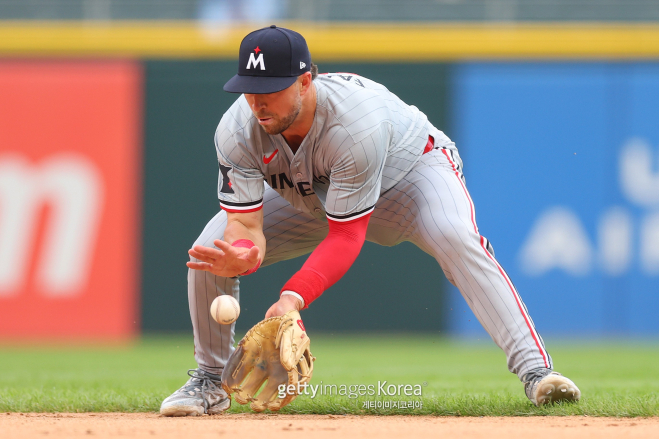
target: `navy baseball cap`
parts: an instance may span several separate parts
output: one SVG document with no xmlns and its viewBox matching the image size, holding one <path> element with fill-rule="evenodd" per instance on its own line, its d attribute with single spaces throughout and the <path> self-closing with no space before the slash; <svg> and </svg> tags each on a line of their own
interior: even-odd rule
<svg viewBox="0 0 659 439">
<path fill-rule="evenodd" d="M 228 92 L 235 93 L 261 94 L 274 93 L 286 89 L 294 83 L 298 76 L 310 70 L 311 66 L 311 57 L 305 39 L 297 32 L 272 25 L 272 26 L 254 31 L 249 34 L 242 40 L 239 52 L 239 65 L 238 74 L 233 77 L 224 85 L 223 89 Z"/>
</svg>

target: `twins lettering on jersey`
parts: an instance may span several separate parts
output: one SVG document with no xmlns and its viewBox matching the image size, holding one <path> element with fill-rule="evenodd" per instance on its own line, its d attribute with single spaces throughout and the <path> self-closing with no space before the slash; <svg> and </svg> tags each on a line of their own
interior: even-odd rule
<svg viewBox="0 0 659 439">
<path fill-rule="evenodd" d="M 272 174 L 265 178 L 264 179 L 273 189 L 277 189 L 281 190 L 294 188 L 297 192 L 299 194 L 304 197 L 309 196 L 315 194 L 311 188 L 311 184 L 306 181 L 298 181 L 295 186 L 293 182 L 286 173 L 280 173 L 276 174 Z"/>
<path fill-rule="evenodd" d="M 295 188 L 295 185 L 286 173 L 280 173 L 276 174 L 270 174 L 269 177 L 264 178 L 271 188 L 281 190 L 289 188 Z M 296 188 L 298 194 L 304 197 L 314 194 L 314 193 L 309 182 L 305 181 L 299 181 Z M 313 181 L 320 184 L 327 185 L 331 182 L 328 176 L 314 176 Z"/>
</svg>

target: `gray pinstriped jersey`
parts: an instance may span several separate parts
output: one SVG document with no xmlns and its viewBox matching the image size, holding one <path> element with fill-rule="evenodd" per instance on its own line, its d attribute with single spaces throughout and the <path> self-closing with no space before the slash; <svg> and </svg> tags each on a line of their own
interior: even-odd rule
<svg viewBox="0 0 659 439">
<path fill-rule="evenodd" d="M 391 188 L 405 176 L 423 153 L 431 129 L 436 133 L 426 116 L 415 107 L 407 105 L 382 85 L 358 75 L 342 73 L 319 75 L 314 81 L 317 92 L 317 107 L 312 127 L 294 155 L 281 135 L 268 135 L 259 125 L 242 95 L 224 115 L 216 131 L 215 140 L 220 170 L 218 184 L 218 195 L 222 208 L 231 212 L 254 211 L 262 205 L 264 189 L 263 180 L 296 208 L 320 218 L 326 216 L 341 221 L 357 218 L 370 212 L 381 194 Z"/>
</svg>

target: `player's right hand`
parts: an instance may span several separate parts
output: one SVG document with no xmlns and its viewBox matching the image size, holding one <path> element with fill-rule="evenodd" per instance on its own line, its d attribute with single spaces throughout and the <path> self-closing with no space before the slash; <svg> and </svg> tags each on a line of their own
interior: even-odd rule
<svg viewBox="0 0 659 439">
<path fill-rule="evenodd" d="M 301 301 L 293 296 L 289 295 L 282 295 L 279 300 L 272 305 L 268 310 L 265 315 L 265 319 L 273 317 L 282 316 L 291 311 L 299 311 L 302 309 L 303 305 Z"/>
<path fill-rule="evenodd" d="M 224 241 L 217 239 L 213 244 L 218 248 L 214 248 L 197 245 L 188 251 L 189 255 L 199 261 L 187 261 L 187 266 L 192 269 L 206 271 L 222 277 L 234 277 L 254 268 L 259 261 L 259 248 L 255 246 L 251 248 L 235 247 Z"/>
</svg>

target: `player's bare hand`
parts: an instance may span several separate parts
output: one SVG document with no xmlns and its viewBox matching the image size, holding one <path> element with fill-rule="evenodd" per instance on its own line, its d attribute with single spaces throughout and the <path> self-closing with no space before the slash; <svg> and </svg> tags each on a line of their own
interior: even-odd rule
<svg viewBox="0 0 659 439">
<path fill-rule="evenodd" d="M 294 296 L 288 295 L 282 295 L 277 302 L 272 305 L 266 313 L 265 318 L 281 316 L 292 310 L 297 310 L 299 311 L 302 307 L 302 302 Z"/>
<path fill-rule="evenodd" d="M 197 245 L 188 251 L 189 255 L 199 261 L 191 261 L 186 264 L 191 269 L 207 271 L 216 275 L 224 277 L 233 277 L 243 273 L 255 267 L 259 260 L 259 248 L 255 246 L 249 249 L 241 247 L 234 247 L 230 244 L 224 241 L 217 239 L 213 244 L 218 248 L 214 248 Z"/>
</svg>

